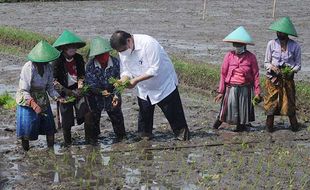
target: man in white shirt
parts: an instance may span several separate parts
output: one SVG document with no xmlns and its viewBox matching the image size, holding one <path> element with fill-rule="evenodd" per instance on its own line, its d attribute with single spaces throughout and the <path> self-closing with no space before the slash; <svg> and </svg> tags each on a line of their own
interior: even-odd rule
<svg viewBox="0 0 310 190">
<path fill-rule="evenodd" d="M 178 82 L 177 76 L 171 61 L 164 49 L 155 39 L 148 35 L 136 34 L 132 35 L 124 31 L 115 31 L 111 37 L 110 42 L 112 47 L 119 52 L 121 75 L 121 82 L 130 79 L 130 84 L 129 88 L 133 88 L 137 85 L 139 111 L 138 124 L 138 131 L 142 138 L 146 137 L 149 140 L 152 136 L 154 111 L 155 105 L 159 106 L 163 112 L 178 140 L 189 140 L 189 130 L 186 121 L 180 97 L 177 86 Z"/>
</svg>

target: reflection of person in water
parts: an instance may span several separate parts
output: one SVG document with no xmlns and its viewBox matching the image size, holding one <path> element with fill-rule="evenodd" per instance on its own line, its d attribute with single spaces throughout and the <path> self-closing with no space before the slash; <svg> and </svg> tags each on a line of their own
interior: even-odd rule
<svg viewBox="0 0 310 190">
<path fill-rule="evenodd" d="M 298 131 L 298 124 L 296 116 L 295 89 L 294 76 L 301 68 L 301 49 L 298 43 L 288 37 L 288 35 L 296 36 L 297 38 L 297 33 L 289 17 L 284 17 L 274 22 L 274 23 L 268 28 L 277 32 L 277 39 L 269 41 L 267 46 L 265 58 L 265 68 L 267 69 L 267 73 L 266 88 L 267 92 L 264 103 L 264 107 L 266 111 L 267 116 L 266 125 L 267 131 L 273 132 L 274 119 L 274 115 L 288 116 L 290 121 L 292 131 Z"/>
<path fill-rule="evenodd" d="M 49 63 L 59 57 L 60 53 L 45 41 L 41 41 L 34 47 L 28 55 L 29 61 L 23 67 L 21 71 L 19 83 L 19 88 L 16 95 L 16 100 L 18 105 L 16 114 L 17 122 L 17 130 L 16 128 L 17 137 L 22 140 L 23 149 L 27 151 L 29 150 L 29 140 L 37 140 L 39 135 L 46 135 L 48 148 L 52 148 L 54 144 L 54 133 L 56 132 L 54 120 L 49 100 L 47 94 L 55 100 L 64 101 L 56 91 L 53 86 L 53 74 L 51 65 Z"/>
<path fill-rule="evenodd" d="M 218 94 L 215 99 L 215 101 L 222 101 L 219 115 L 213 126 L 217 130 L 223 121 L 237 126 L 235 131 L 242 131 L 246 130 L 246 125 L 255 120 L 254 109 L 252 102 L 253 97 L 258 100 L 260 99 L 259 69 L 255 55 L 246 49 L 247 44 L 253 45 L 253 41 L 249 34 L 243 27 L 239 27 L 227 36 L 223 41 L 228 42 L 232 42 L 235 50 L 227 53 L 224 59 L 221 69 L 221 74 Z"/>
<path fill-rule="evenodd" d="M 149 139 L 152 137 L 154 110 L 156 104 L 160 107 L 168 121 L 177 139 L 182 140 L 189 140 L 189 130 L 186 122 L 180 97 L 177 86 L 178 82 L 177 76 L 175 70 L 171 61 L 164 49 L 155 39 L 148 35 L 136 34 L 132 35 L 123 31 L 116 31 L 112 36 L 110 40 L 112 48 L 116 49 L 119 53 L 121 65 L 121 82 L 130 79 L 130 88 L 137 86 L 139 111 L 138 124 L 138 131 L 141 137 Z"/>
</svg>

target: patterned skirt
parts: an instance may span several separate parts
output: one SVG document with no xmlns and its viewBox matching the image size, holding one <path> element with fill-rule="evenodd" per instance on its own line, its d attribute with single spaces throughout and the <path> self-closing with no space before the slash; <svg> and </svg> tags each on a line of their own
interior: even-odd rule
<svg viewBox="0 0 310 190">
<path fill-rule="evenodd" d="M 22 138 L 28 140 L 36 140 L 38 139 L 38 135 L 53 135 L 56 131 L 55 124 L 51 108 L 49 105 L 47 109 L 43 114 L 36 114 L 32 108 L 30 107 L 17 105 L 17 109 L 16 117 L 17 121 L 17 126 L 16 133 L 18 138 Z"/>
<path fill-rule="evenodd" d="M 254 97 L 253 86 L 251 85 L 227 85 L 225 92 L 224 97 L 222 101 L 219 118 L 222 122 L 225 122 L 232 125 L 244 124 L 248 124 L 253 121 L 255 120 L 254 109 L 254 107 L 252 103 L 252 98 Z"/>
<path fill-rule="evenodd" d="M 294 116 L 296 113 L 295 95 L 296 93 L 295 88 L 295 84 L 293 79 L 283 79 L 279 80 L 279 84 L 277 85 L 273 84 L 270 79 L 267 78 L 265 83 L 266 89 L 267 92 L 265 97 L 264 98 L 264 106 L 266 113 L 266 115 L 275 115 L 290 116 Z"/>
</svg>

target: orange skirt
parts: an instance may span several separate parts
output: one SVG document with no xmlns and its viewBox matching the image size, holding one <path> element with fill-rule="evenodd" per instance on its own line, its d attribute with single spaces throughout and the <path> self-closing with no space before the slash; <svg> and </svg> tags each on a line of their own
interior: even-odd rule
<svg viewBox="0 0 310 190">
<path fill-rule="evenodd" d="M 295 88 L 295 84 L 293 79 L 280 79 L 278 85 L 273 84 L 269 78 L 268 77 L 265 84 L 267 93 L 266 94 L 264 98 L 264 106 L 266 113 L 266 115 L 275 115 L 290 116 L 294 116 L 296 113 L 296 103 L 295 105 L 296 100 L 295 96 L 296 92 Z"/>
</svg>

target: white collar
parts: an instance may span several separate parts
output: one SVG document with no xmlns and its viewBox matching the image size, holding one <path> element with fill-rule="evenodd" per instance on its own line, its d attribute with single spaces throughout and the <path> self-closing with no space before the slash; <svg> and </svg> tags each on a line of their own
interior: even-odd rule
<svg viewBox="0 0 310 190">
<path fill-rule="evenodd" d="M 109 57 L 108 64 L 106 68 L 104 69 L 107 69 L 113 66 L 113 62 L 111 58 L 112 57 Z M 95 59 L 94 58 L 94 63 L 95 67 L 100 68 L 102 68 L 101 64 Z"/>
<path fill-rule="evenodd" d="M 71 59 L 67 59 L 65 56 L 66 62 L 68 62 L 69 63 L 73 61 L 74 60 L 73 56 Z"/>
</svg>

